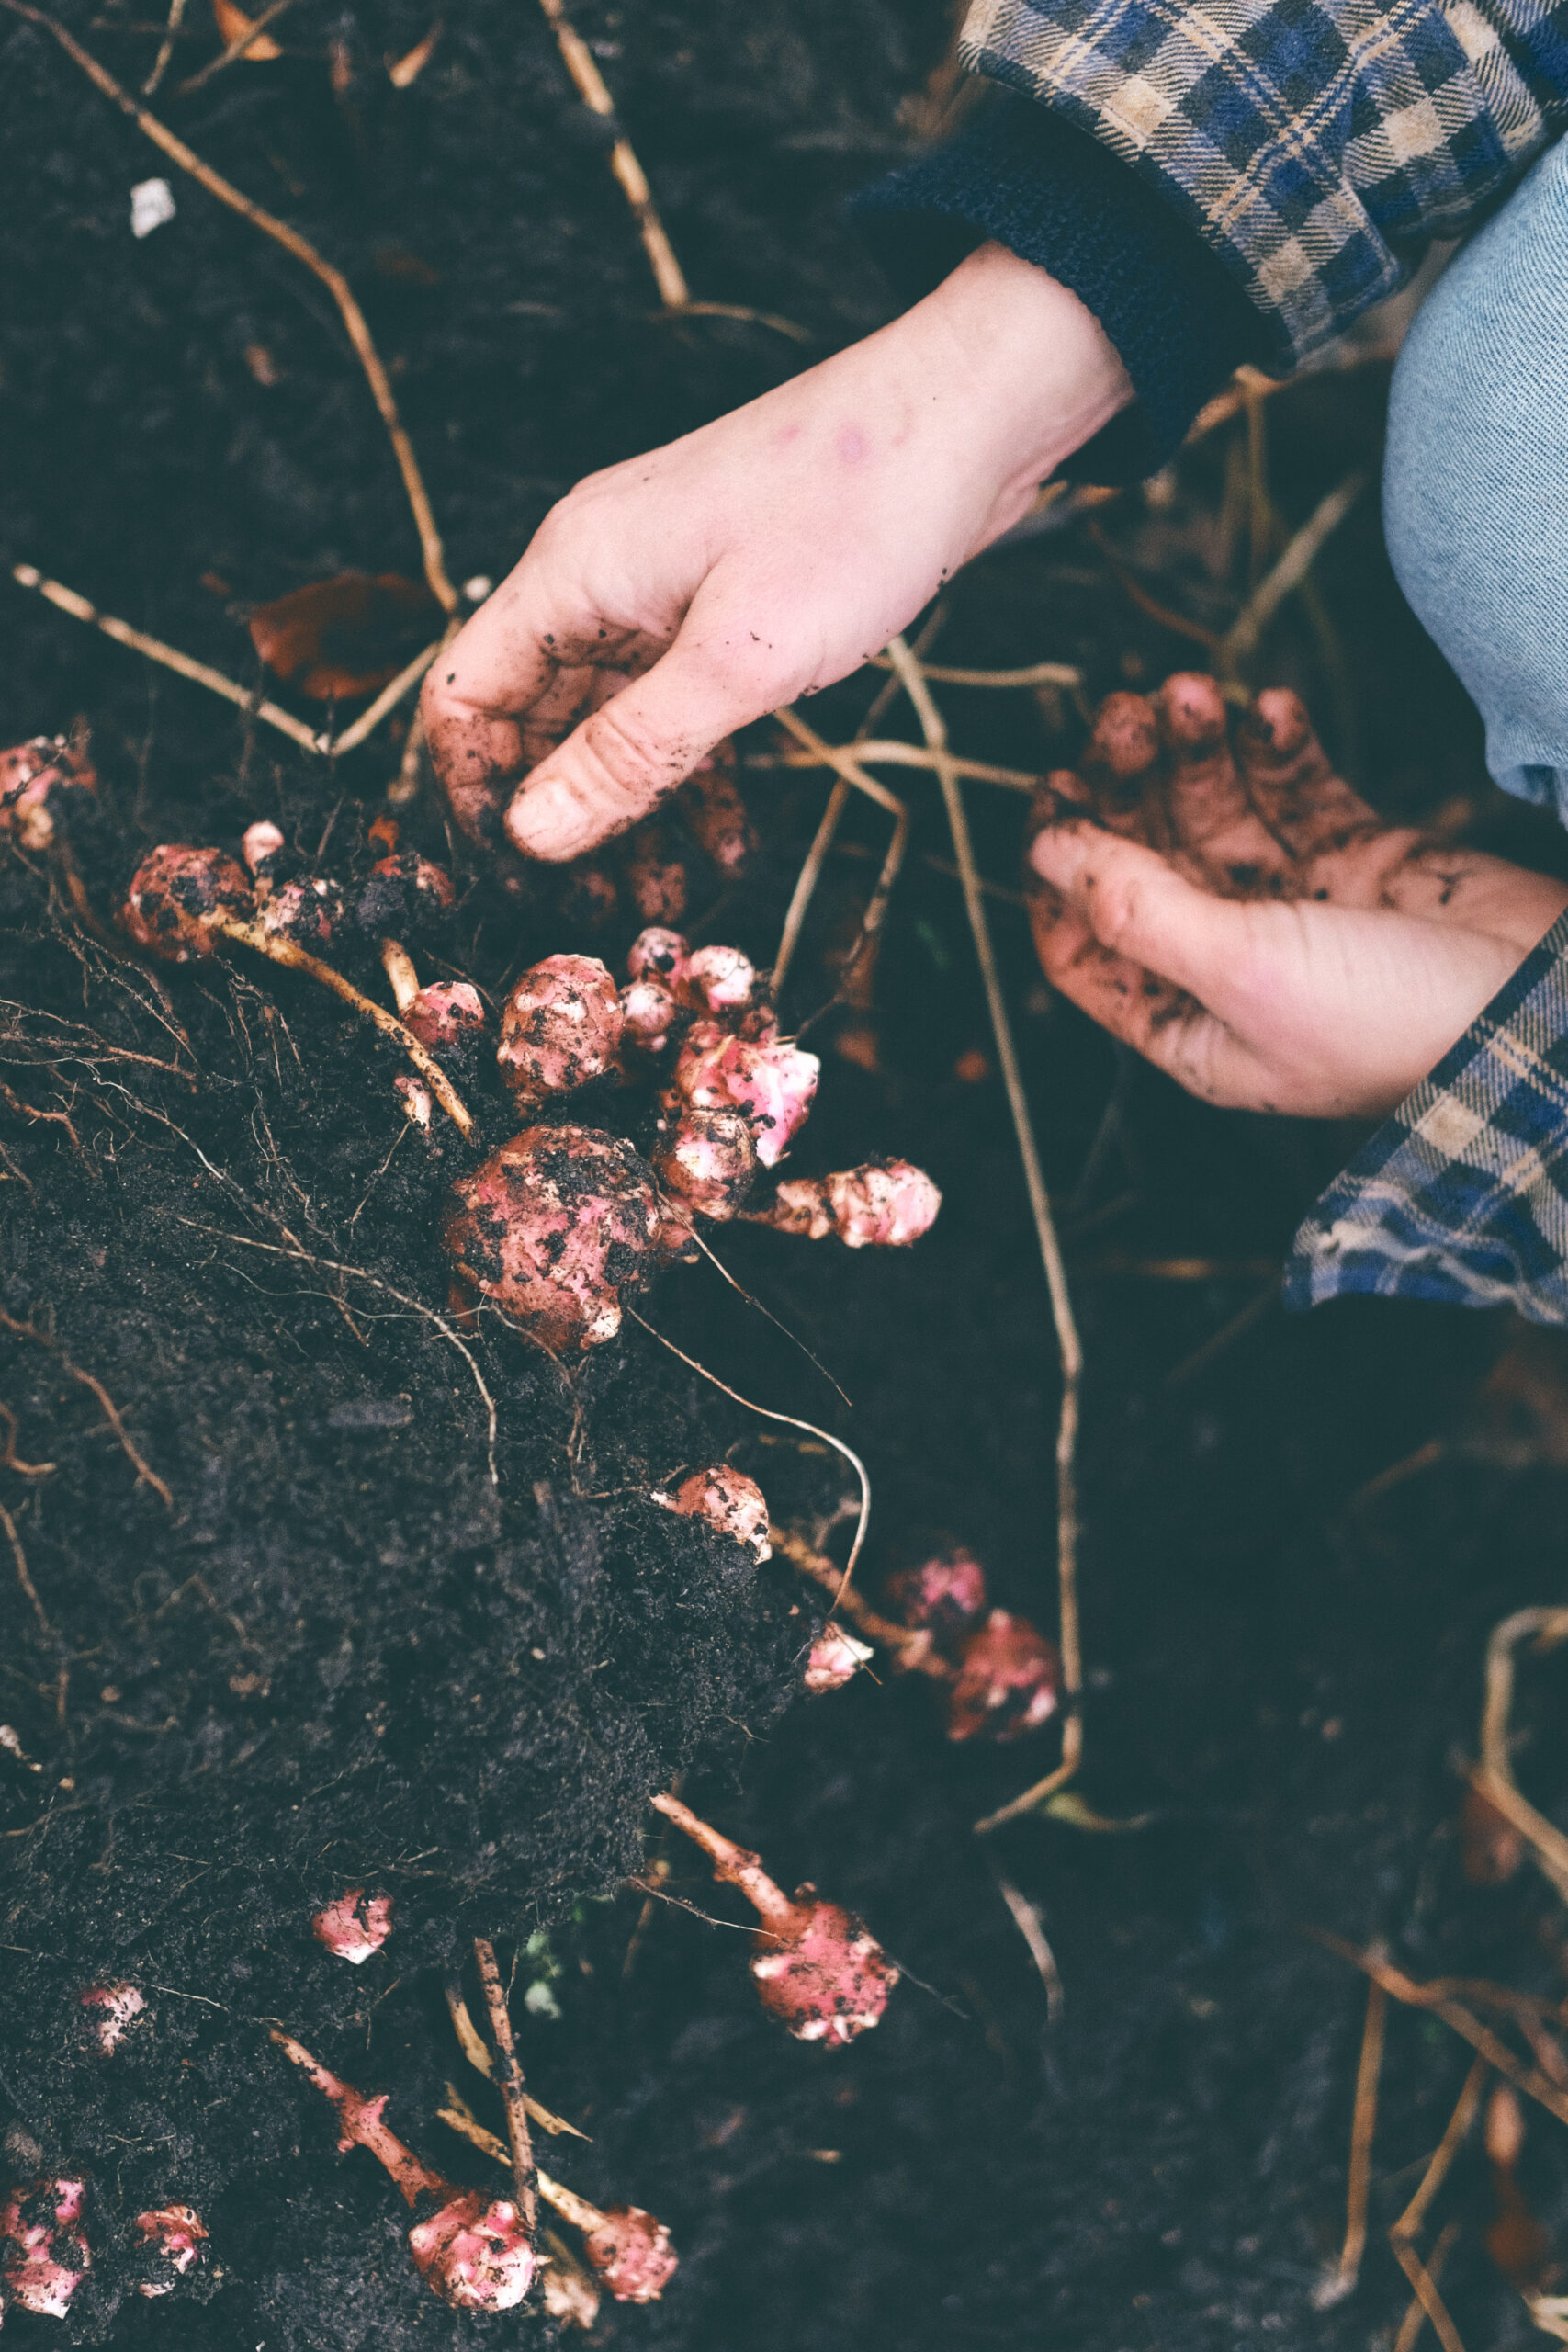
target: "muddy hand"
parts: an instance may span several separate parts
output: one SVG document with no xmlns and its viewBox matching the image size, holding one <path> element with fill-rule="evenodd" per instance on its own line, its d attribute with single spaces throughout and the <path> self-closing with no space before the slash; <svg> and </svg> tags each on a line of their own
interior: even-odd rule
<svg viewBox="0 0 1568 2352">
<path fill-rule="evenodd" d="M 587 479 L 547 515 L 521 562 L 432 670 L 422 703 L 434 763 L 460 826 L 480 843 L 552 862 L 568 861 L 639 820 L 734 729 L 851 673 L 908 623 L 949 574 L 1025 511 L 1038 481 L 1127 401 L 1132 390 L 1112 345 L 1075 295 L 995 244 L 972 254 L 932 295 L 874 336 L 674 444 Z"/>
<path fill-rule="evenodd" d="M 1053 775 L 1033 816 L 1032 922 L 1043 967 L 1064 994 L 1196 1095 L 1230 1106 L 1322 1116 L 1386 1114 L 1462 1033 L 1568 904 L 1568 888 L 1491 856 L 1435 843 L 1408 829 L 1390 828 L 1332 771 L 1296 695 L 1267 690 L 1234 727 L 1215 681 L 1184 673 L 1169 678 L 1152 699 L 1118 693 L 1100 707 L 1079 771 Z"/>
</svg>

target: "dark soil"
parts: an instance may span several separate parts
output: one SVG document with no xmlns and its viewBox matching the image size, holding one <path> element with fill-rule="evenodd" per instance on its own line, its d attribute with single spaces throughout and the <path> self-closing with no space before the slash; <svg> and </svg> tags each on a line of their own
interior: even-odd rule
<svg viewBox="0 0 1568 2352">
<path fill-rule="evenodd" d="M 1486 1973 L 1560 1992 L 1556 1924 L 1529 1874 L 1476 1890 L 1454 1851 L 1455 1753 L 1472 1751 L 1490 1625 L 1561 1591 L 1562 1476 L 1540 1413 L 1479 1419 L 1472 1400 L 1513 1331 L 1497 1317 L 1346 1305 L 1302 1323 L 1270 1308 L 1204 1361 L 1354 1137 L 1202 1110 L 1141 1071 L 1034 985 L 1015 910 L 994 908 L 1049 1175 L 1066 1210 L 1089 1363 L 1084 1451 L 1087 1794 L 1123 1836 L 1055 1820 L 977 1842 L 970 1825 L 1049 1764 L 1052 1738 L 987 1751 L 945 1746 L 928 1691 L 865 1679 L 832 1699 L 788 1707 L 820 1596 L 655 1509 L 648 1489 L 727 1452 L 808 1528 L 840 1497 L 840 1465 L 757 1422 L 635 1329 L 570 1374 L 487 1320 L 469 1341 L 500 1427 L 494 1487 L 471 1366 L 432 1321 L 445 1188 L 475 1157 L 439 1120 L 427 1145 L 402 1120 L 393 1056 L 309 985 L 248 960 L 164 974 L 161 984 L 73 921 L 57 867 L 14 854 L 0 874 L 1 1398 L 17 1419 L 0 1498 L 12 1515 L 43 1622 L 0 1555 L 0 2123 L 6 2179 L 71 2164 L 90 2174 L 101 2256 L 67 2324 L 9 2313 L 22 2346 L 99 2340 L 272 2352 L 550 2340 L 550 2322 L 454 2319 L 418 2282 L 405 2216 L 265 2039 L 278 2018 L 366 2090 L 432 2163 L 479 2182 L 484 2159 L 432 2120 L 464 2073 L 442 1980 L 478 1932 L 516 1955 L 524 2064 L 537 2093 L 594 2134 L 547 2160 L 583 2193 L 656 2208 L 682 2267 L 663 2303 L 605 2308 L 593 2340 L 683 2352 L 866 2346 L 1362 2347 L 1405 2291 L 1376 2231 L 1359 2294 L 1320 2312 L 1312 2294 L 1341 2231 L 1360 1982 L 1301 1932 L 1382 1939 L 1414 1974 Z M 425 469 L 454 572 L 499 574 L 576 476 L 734 404 L 884 315 L 886 295 L 840 218 L 842 197 L 909 149 L 947 11 L 857 0 L 581 10 L 697 294 L 797 320 L 811 352 L 755 323 L 659 319 L 626 210 L 540 16 L 472 0 L 411 89 L 382 61 L 429 18 L 403 1 L 279 24 L 276 64 L 231 68 L 193 98 L 157 102 L 199 152 L 316 239 L 361 291 Z M 418 571 L 392 462 L 335 314 L 287 258 L 171 173 L 177 217 L 141 243 L 128 190 L 166 166 L 46 37 L 0 18 L 9 195 L 0 266 L 0 480 L 9 560 L 27 561 L 252 684 L 254 604 L 346 568 Z M 744 1395 L 843 1432 L 871 1465 L 876 1512 L 865 1576 L 961 1537 L 997 1594 L 1049 1624 L 1055 1353 L 939 810 L 911 776 L 916 835 L 878 978 L 872 1073 L 833 1053 L 795 1165 L 810 1172 L 896 1149 L 936 1176 L 946 1206 L 914 1252 L 853 1256 L 737 1232 L 727 1263 L 831 1368 L 849 1412 L 792 1344 L 704 1265 L 651 1295 L 649 1321 Z M 389 737 L 330 769 L 8 586 L 0 741 L 89 727 L 101 783 L 69 837 L 106 915 L 139 857 L 275 816 L 300 855 L 361 878 Z M 1316 574 L 1328 633 L 1293 612 L 1269 640 L 1356 780 L 1401 814 L 1469 799 L 1470 831 L 1529 860 L 1561 844 L 1485 785 L 1477 727 L 1394 592 L 1369 501 Z M 645 1841 L 670 1893 L 739 1922 L 694 1858 L 650 1835 L 646 1796 L 684 1772 L 684 1792 L 783 1877 L 853 1905 L 908 1971 L 885 2023 L 851 2052 L 809 2050 L 756 2009 L 732 1931 L 626 1887 Z M 1090 692 L 1153 681 L 1193 651 L 1127 602 L 1087 524 L 998 551 L 955 583 L 942 658 L 1083 664 Z M 1234 610 L 1238 432 L 1183 459 L 1172 484 L 1105 512 L 1119 555 L 1169 605 L 1222 623 Z M 457 915 L 416 952 L 494 990 L 533 957 L 567 946 L 618 957 L 637 920 L 538 888 L 522 910 L 463 867 Z M 748 785 L 762 840 L 743 884 L 685 848 L 694 926 L 767 962 L 823 786 L 757 768 Z M 1353 464 L 1375 463 L 1383 378 L 1325 377 L 1274 404 L 1270 489 L 1289 524 Z M 1467 2062 L 1443 2029 L 1395 2014 L 1376 2149 L 1375 2224 L 1437 2141 Z M 1535 2340 L 1480 2246 L 1490 2191 L 1476 2148 L 1444 2208 L 1464 2219 L 1445 2290 L 1469 2342 Z M 125 2222 L 165 2201 L 204 2213 L 222 2278 L 153 2301 L 129 2293 Z M 790 986 L 792 1023 L 829 995 L 883 820 L 854 812 Z M 954 738 L 980 756 L 1041 769 L 1072 754 L 1072 707 L 953 691 Z M 391 1942 L 361 1971 L 310 1939 L 312 1910 L 346 1884 L 397 1904 Z M 1527 1668 L 1522 1769 L 1539 1802 L 1566 1788 L 1560 1668 Z M 79 2033 L 86 1984 L 133 1978 L 151 2013 L 108 2064 Z M 1066 1987 L 1059 2025 L 996 1884 L 1004 1871 L 1042 1909 Z M 135 85 L 157 37 L 124 9 L 69 21 Z M 1568 2223 L 1554 2126 L 1532 2123 L 1528 2194 L 1543 2222 Z M 989 872 L 1010 885 L 1018 804 L 974 791 Z M 487 1072 L 461 1073 L 492 1144 L 515 1124 Z M 1438 1464 L 1367 1500 L 1360 1490 L 1438 1431 Z M 65 1360 L 100 1380 L 166 1508 Z M 1178 1256 L 1217 1271 L 1174 1283 L 1125 1270 Z M 606 1092 L 594 1114 L 638 1138 L 645 1114 Z M 212 53 L 196 8 L 171 82 Z M 428 797 L 405 842 L 448 855 Z M 847 734 L 863 680 L 820 705 Z"/>
</svg>

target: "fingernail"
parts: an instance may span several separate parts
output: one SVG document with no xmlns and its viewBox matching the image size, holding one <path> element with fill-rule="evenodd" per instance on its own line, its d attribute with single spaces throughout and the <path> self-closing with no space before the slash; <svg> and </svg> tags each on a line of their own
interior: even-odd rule
<svg viewBox="0 0 1568 2352">
<path fill-rule="evenodd" d="M 581 810 L 571 793 L 561 784 L 549 781 L 520 789 L 506 812 L 505 825 L 511 841 L 524 854 L 548 862 L 566 862 L 589 845 L 590 834 L 583 823 Z"/>
<path fill-rule="evenodd" d="M 1050 825 L 1039 833 L 1031 846 L 1030 861 L 1034 872 L 1063 891 L 1071 893 L 1088 861 L 1089 853 L 1083 828 L 1076 823 Z"/>
</svg>

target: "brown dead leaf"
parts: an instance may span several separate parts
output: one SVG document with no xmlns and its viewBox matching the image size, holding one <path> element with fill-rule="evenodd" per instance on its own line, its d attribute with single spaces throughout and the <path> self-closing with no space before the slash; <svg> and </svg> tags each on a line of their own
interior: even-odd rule
<svg viewBox="0 0 1568 2352">
<path fill-rule="evenodd" d="M 1474 1784 L 1467 1787 L 1461 1807 L 1458 1828 L 1461 1868 L 1466 1881 L 1474 1885 L 1500 1885 L 1514 1877 L 1523 1858 L 1524 1843 L 1521 1834 Z"/>
<path fill-rule="evenodd" d="M 231 47 L 252 28 L 254 20 L 231 0 L 212 0 L 212 11 L 217 29 L 226 49 Z M 268 62 L 282 57 L 283 51 L 267 33 L 261 32 L 242 51 L 242 62 Z"/>
<path fill-rule="evenodd" d="M 1484 2144 L 1493 2173 L 1495 2209 L 1483 2242 L 1495 2267 L 1516 2287 L 1527 2293 L 1542 2283 L 1551 2248 L 1548 2234 L 1533 2214 L 1517 2180 L 1516 2167 L 1523 2147 L 1526 2129 L 1523 2109 L 1513 2089 L 1506 2083 L 1497 2083 L 1489 2097 L 1484 2125 Z"/>
<path fill-rule="evenodd" d="M 318 701 L 346 699 L 375 693 L 396 674 L 441 616 L 426 585 L 390 572 L 374 577 L 359 572 L 347 572 L 329 580 L 310 583 L 253 611 L 249 628 L 258 654 L 277 677 L 295 683 L 304 695 Z"/>
<path fill-rule="evenodd" d="M 423 40 L 400 59 L 385 61 L 389 77 L 394 87 L 400 90 L 411 86 L 429 62 L 443 28 L 443 20 L 437 17 Z"/>
</svg>

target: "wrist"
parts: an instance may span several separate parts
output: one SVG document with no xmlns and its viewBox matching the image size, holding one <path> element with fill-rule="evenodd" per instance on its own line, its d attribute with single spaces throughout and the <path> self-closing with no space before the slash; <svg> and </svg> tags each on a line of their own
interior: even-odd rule
<svg viewBox="0 0 1568 2352">
<path fill-rule="evenodd" d="M 936 344 L 939 371 L 974 458 L 992 477 L 998 499 L 1010 505 L 1023 498 L 1134 399 L 1134 387 L 1116 348 L 1085 303 L 1042 268 L 992 242 L 965 258 L 935 290 L 906 316 L 909 327 Z"/>
</svg>

